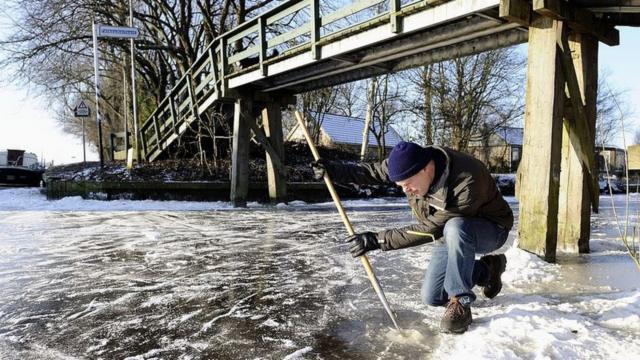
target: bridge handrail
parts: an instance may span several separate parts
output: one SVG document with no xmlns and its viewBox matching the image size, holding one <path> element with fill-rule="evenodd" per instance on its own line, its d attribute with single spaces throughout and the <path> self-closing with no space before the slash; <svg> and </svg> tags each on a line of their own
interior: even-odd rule
<svg viewBox="0 0 640 360">
<path fill-rule="evenodd" d="M 358 0 L 350 3 L 337 10 L 321 16 L 319 8 L 320 0 L 289 0 L 255 17 L 220 35 L 207 45 L 191 66 L 175 84 L 140 128 L 141 135 L 146 155 L 152 153 L 146 147 L 151 145 L 159 149 L 161 141 L 168 136 L 166 121 L 172 120 L 174 131 L 177 123 L 183 120 L 180 110 L 188 106 L 197 114 L 199 105 L 203 103 L 208 106 L 207 97 L 214 96 L 218 98 L 223 97 L 227 88 L 226 82 L 229 76 L 246 71 L 246 69 L 229 65 L 251 57 L 257 54 L 258 66 L 266 76 L 267 50 L 310 33 L 308 40 L 291 44 L 282 54 L 278 54 L 274 58 L 289 56 L 303 48 L 311 47 L 314 58 L 318 58 L 316 49 L 320 43 L 328 43 L 345 34 L 361 29 L 365 23 L 377 22 L 382 20 L 389 21 L 394 25 L 395 18 L 411 11 L 445 1 L 432 0 L 424 1 L 398 0 Z M 385 11 L 366 16 L 365 19 L 354 24 L 347 21 L 348 26 L 322 34 L 322 28 L 354 15 L 372 7 L 383 3 L 388 4 Z M 292 15 L 291 21 L 299 14 L 304 17 L 304 24 L 286 29 L 282 32 L 268 31 L 268 27 Z M 235 49 L 236 53 L 230 54 L 230 46 L 237 41 L 241 41 L 240 49 Z M 161 124 L 157 123 L 163 114 L 169 114 L 170 118 Z M 176 101 L 176 97 L 184 94 L 185 87 L 189 87 L 188 96 Z M 155 133 L 147 138 L 146 133 L 153 127 Z M 247 37 L 251 37 L 246 46 L 242 42 Z M 146 142 L 154 140 L 152 145 Z M 247 68 L 255 68 L 254 64 Z M 308 9 L 308 14 L 302 11 Z"/>
</svg>

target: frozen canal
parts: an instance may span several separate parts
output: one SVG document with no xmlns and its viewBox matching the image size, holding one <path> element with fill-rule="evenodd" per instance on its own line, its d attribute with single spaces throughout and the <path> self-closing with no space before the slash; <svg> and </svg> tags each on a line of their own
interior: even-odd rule
<svg viewBox="0 0 640 360">
<path fill-rule="evenodd" d="M 640 274 L 615 236 L 609 200 L 601 197 L 602 212 L 593 219 L 592 254 L 560 259 L 560 265 L 547 264 L 529 254 L 511 247 L 503 292 L 494 300 L 479 298 L 473 309 L 474 322 L 467 333 L 457 336 L 438 333 L 438 325 L 443 309 L 423 306 L 419 303 L 420 281 L 430 257 L 430 245 L 388 253 L 371 253 L 370 259 L 405 334 L 391 330 L 389 321 L 369 283 L 360 261 L 351 258 L 341 241 L 346 232 L 332 204 L 310 205 L 299 203 L 275 207 L 253 205 L 247 210 L 235 210 L 223 203 L 101 202 L 67 199 L 48 203 L 36 190 L 10 189 L 0 191 L 0 359 L 438 359 L 442 358 L 533 359 L 638 359 L 640 355 Z M 347 210 L 356 230 L 374 230 L 411 223 L 409 208 L 400 200 L 347 202 Z M 513 230 L 508 244 L 513 244 L 515 234 Z"/>
</svg>

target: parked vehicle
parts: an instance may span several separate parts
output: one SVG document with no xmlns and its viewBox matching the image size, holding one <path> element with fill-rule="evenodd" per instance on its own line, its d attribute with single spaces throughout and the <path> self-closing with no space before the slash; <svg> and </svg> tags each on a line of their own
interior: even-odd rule
<svg viewBox="0 0 640 360">
<path fill-rule="evenodd" d="M 9 150 L 0 150 L 0 186 L 40 186 L 42 182 L 42 176 L 45 170 L 43 166 L 38 163 L 37 156 L 33 153 L 29 153 L 24 150 L 7 149 Z"/>
</svg>

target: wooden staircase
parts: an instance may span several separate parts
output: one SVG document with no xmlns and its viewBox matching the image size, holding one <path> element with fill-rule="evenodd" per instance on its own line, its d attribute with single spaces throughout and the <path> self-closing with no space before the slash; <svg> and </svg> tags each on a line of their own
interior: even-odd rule
<svg viewBox="0 0 640 360">
<path fill-rule="evenodd" d="M 143 124 L 140 129 L 140 136 L 142 148 L 142 156 L 148 161 L 154 161 L 173 142 L 177 139 L 188 129 L 190 124 L 196 120 L 214 103 L 220 98 L 222 91 L 221 87 L 223 75 L 219 70 L 218 64 L 220 52 L 215 50 L 210 46 L 195 62 L 194 64 L 172 89 L 158 107 Z"/>
</svg>

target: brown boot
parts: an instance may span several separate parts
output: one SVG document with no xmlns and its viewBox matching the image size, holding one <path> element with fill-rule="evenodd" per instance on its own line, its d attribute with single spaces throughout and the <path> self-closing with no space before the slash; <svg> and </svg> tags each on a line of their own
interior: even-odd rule
<svg viewBox="0 0 640 360">
<path fill-rule="evenodd" d="M 484 256 L 479 260 L 484 262 L 488 266 L 489 272 L 489 276 L 488 280 L 486 284 L 483 288 L 483 292 L 484 296 L 490 299 L 494 298 L 501 291 L 502 287 L 501 275 L 505 271 L 507 262 L 506 257 L 503 253 L 499 255 L 488 255 Z"/>
<path fill-rule="evenodd" d="M 469 306 L 465 306 L 455 297 L 450 299 L 440 324 L 442 332 L 461 334 L 465 332 L 472 321 L 472 314 Z"/>
</svg>

